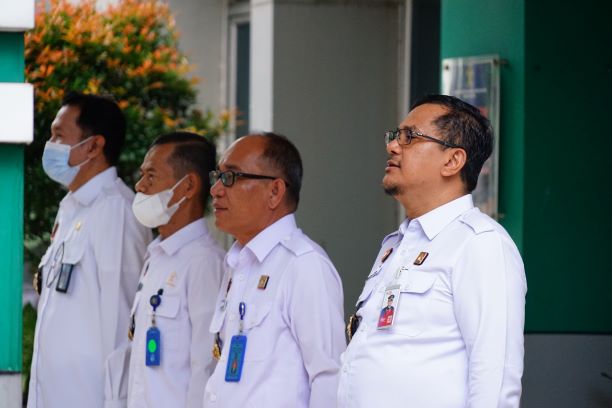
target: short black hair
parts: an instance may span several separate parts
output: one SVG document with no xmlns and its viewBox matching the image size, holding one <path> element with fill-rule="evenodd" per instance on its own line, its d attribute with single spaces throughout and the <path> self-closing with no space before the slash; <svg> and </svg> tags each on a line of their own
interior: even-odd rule
<svg viewBox="0 0 612 408">
<path fill-rule="evenodd" d="M 472 192 L 476 187 L 479 175 L 483 165 L 493 151 L 493 129 L 488 119 L 474 106 L 456 97 L 445 95 L 428 95 L 416 101 L 411 108 L 411 110 L 421 105 L 428 104 L 433 104 L 445 107 L 447 111 L 432 122 L 440 130 L 445 141 L 462 147 L 466 152 L 467 156 L 466 163 L 462 169 L 460 174 L 468 192 Z"/>
<path fill-rule="evenodd" d="M 103 151 L 105 157 L 108 163 L 113 166 L 117 165 L 121 151 L 125 142 L 126 132 L 126 120 L 124 115 L 119 107 L 111 97 L 70 92 L 62 100 L 61 106 L 69 106 L 78 107 L 80 111 L 79 116 L 76 122 L 83 132 L 83 139 L 95 135 L 102 135 L 105 139 L 105 143 Z"/>
<path fill-rule="evenodd" d="M 303 174 L 303 168 L 301 156 L 297 148 L 286 136 L 270 132 L 265 132 L 255 135 L 264 137 L 266 141 L 266 146 L 262 155 L 262 158 L 267 161 L 270 165 L 281 173 L 281 177 L 285 180 L 287 187 L 287 196 L 288 202 L 292 207 L 293 212 L 298 208 Z"/>
<path fill-rule="evenodd" d="M 173 144 L 174 148 L 168 159 L 168 164 L 173 168 L 173 175 L 176 180 L 183 178 L 188 172 L 195 172 L 200 178 L 202 189 L 200 199 L 205 208 L 210 195 L 210 189 L 209 172 L 215 170 L 216 166 L 216 149 L 213 143 L 212 143 L 203 136 L 189 132 L 179 131 L 162 135 L 156 138 L 152 143 L 151 148 L 158 145 Z"/>
</svg>

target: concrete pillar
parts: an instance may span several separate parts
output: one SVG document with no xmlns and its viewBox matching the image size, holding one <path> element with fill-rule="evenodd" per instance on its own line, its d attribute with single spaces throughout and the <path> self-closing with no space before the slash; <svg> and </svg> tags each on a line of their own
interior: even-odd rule
<svg viewBox="0 0 612 408">
<path fill-rule="evenodd" d="M 346 314 L 350 314 L 376 255 L 383 237 L 397 228 L 397 207 L 394 200 L 385 196 L 380 185 L 386 161 L 383 133 L 387 129 L 396 127 L 401 108 L 399 104 L 401 55 L 398 43 L 403 35 L 404 2 L 276 0 L 251 0 L 251 129 L 272 130 L 285 134 L 295 143 L 302 154 L 305 170 L 301 204 L 297 216 L 300 227 L 327 250 L 344 281 Z"/>
</svg>

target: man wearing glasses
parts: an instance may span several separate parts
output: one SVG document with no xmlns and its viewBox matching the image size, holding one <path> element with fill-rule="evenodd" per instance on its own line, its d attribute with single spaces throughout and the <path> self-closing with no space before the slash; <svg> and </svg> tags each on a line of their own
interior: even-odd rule
<svg viewBox="0 0 612 408">
<path fill-rule="evenodd" d="M 218 170 L 211 173 L 213 205 L 217 227 L 235 237 L 236 241 L 226 256 L 227 271 L 222 283 L 210 329 L 217 339 L 214 352 L 219 361 L 205 388 L 204 407 L 261 407 L 276 408 L 335 407 L 339 357 L 344 348 L 342 284 L 336 270 L 324 251 L 298 228 L 293 213 L 297 210 L 302 177 L 302 165 L 299 153 L 293 144 L 283 136 L 268 133 L 243 137 L 230 146 L 220 161 Z"/>
<path fill-rule="evenodd" d="M 338 395 L 339 407 L 348 408 L 401 405 L 432 408 L 464 408 L 519 407 L 524 350 L 523 335 L 526 282 L 522 260 L 512 240 L 500 225 L 474 207 L 470 193 L 475 188 L 480 170 L 492 151 L 492 129 L 487 119 L 474 107 L 454 97 L 433 94 L 417 102 L 397 130 L 387 132 L 385 136 L 388 159 L 383 180 L 384 191 L 393 197 L 405 208 L 406 216 L 398 231 L 386 237 L 357 303 L 357 311 L 349 324 L 350 343 L 343 357 Z M 377 325 L 385 293 L 396 293 L 395 316 L 391 325 Z"/>
<path fill-rule="evenodd" d="M 28 407 L 83 407 L 102 408 L 104 403 L 104 361 L 111 351 L 126 341 L 125 331 L 128 324 L 130 303 L 136 287 L 146 246 L 150 239 L 150 230 L 138 224 L 130 208 L 134 194 L 117 175 L 116 167 L 125 138 L 126 122 L 120 109 L 111 99 L 93 95 L 70 94 L 65 99 L 51 126 L 51 137 L 45 147 L 42 159 L 43 169 L 48 176 L 69 191 L 61 201 L 51 236 L 51 244 L 40 262 L 36 285 L 40 291 L 28 401 Z"/>
</svg>

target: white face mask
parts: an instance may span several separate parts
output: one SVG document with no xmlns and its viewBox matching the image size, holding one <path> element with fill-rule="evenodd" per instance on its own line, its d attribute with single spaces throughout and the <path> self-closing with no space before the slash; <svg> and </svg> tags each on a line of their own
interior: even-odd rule
<svg viewBox="0 0 612 408">
<path fill-rule="evenodd" d="M 182 203 L 187 198 L 184 197 L 170 207 L 167 206 L 173 195 L 174 189 L 188 176 L 183 176 L 172 188 L 164 190 L 156 194 L 148 195 L 138 192 L 135 197 L 132 206 L 133 213 L 138 221 L 143 225 L 150 228 L 155 228 L 167 224 Z"/>
<path fill-rule="evenodd" d="M 70 154 L 71 150 L 88 141 L 91 137 L 91 136 L 72 146 L 48 141 L 45 145 L 42 158 L 42 165 L 45 172 L 51 179 L 67 187 L 73 182 L 81 167 L 90 160 L 89 158 L 75 166 L 70 166 L 69 163 Z"/>
</svg>

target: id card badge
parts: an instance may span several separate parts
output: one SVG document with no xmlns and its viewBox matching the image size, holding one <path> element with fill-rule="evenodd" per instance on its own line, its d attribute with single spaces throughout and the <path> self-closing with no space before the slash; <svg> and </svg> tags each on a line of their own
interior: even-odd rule
<svg viewBox="0 0 612 408">
<path fill-rule="evenodd" d="M 396 284 L 387 287 L 385 291 L 377 325 L 377 329 L 387 329 L 392 327 L 398 308 L 400 296 L 400 290 L 401 286 Z"/>
<path fill-rule="evenodd" d="M 63 293 L 67 293 L 70 283 L 72 273 L 75 265 L 73 264 L 62 263 L 60 269 L 59 275 L 56 286 L 56 291 Z"/>
<path fill-rule="evenodd" d="M 225 380 L 227 382 L 239 382 L 241 377 L 246 349 L 247 339 L 246 335 L 234 335 L 231 339 L 228 355 L 228 360 L 226 369 Z"/>
<path fill-rule="evenodd" d="M 152 326 L 147 330 L 146 337 L 146 353 L 145 360 L 146 366 L 160 366 L 160 357 L 161 341 L 160 330 L 156 326 Z"/>
</svg>

